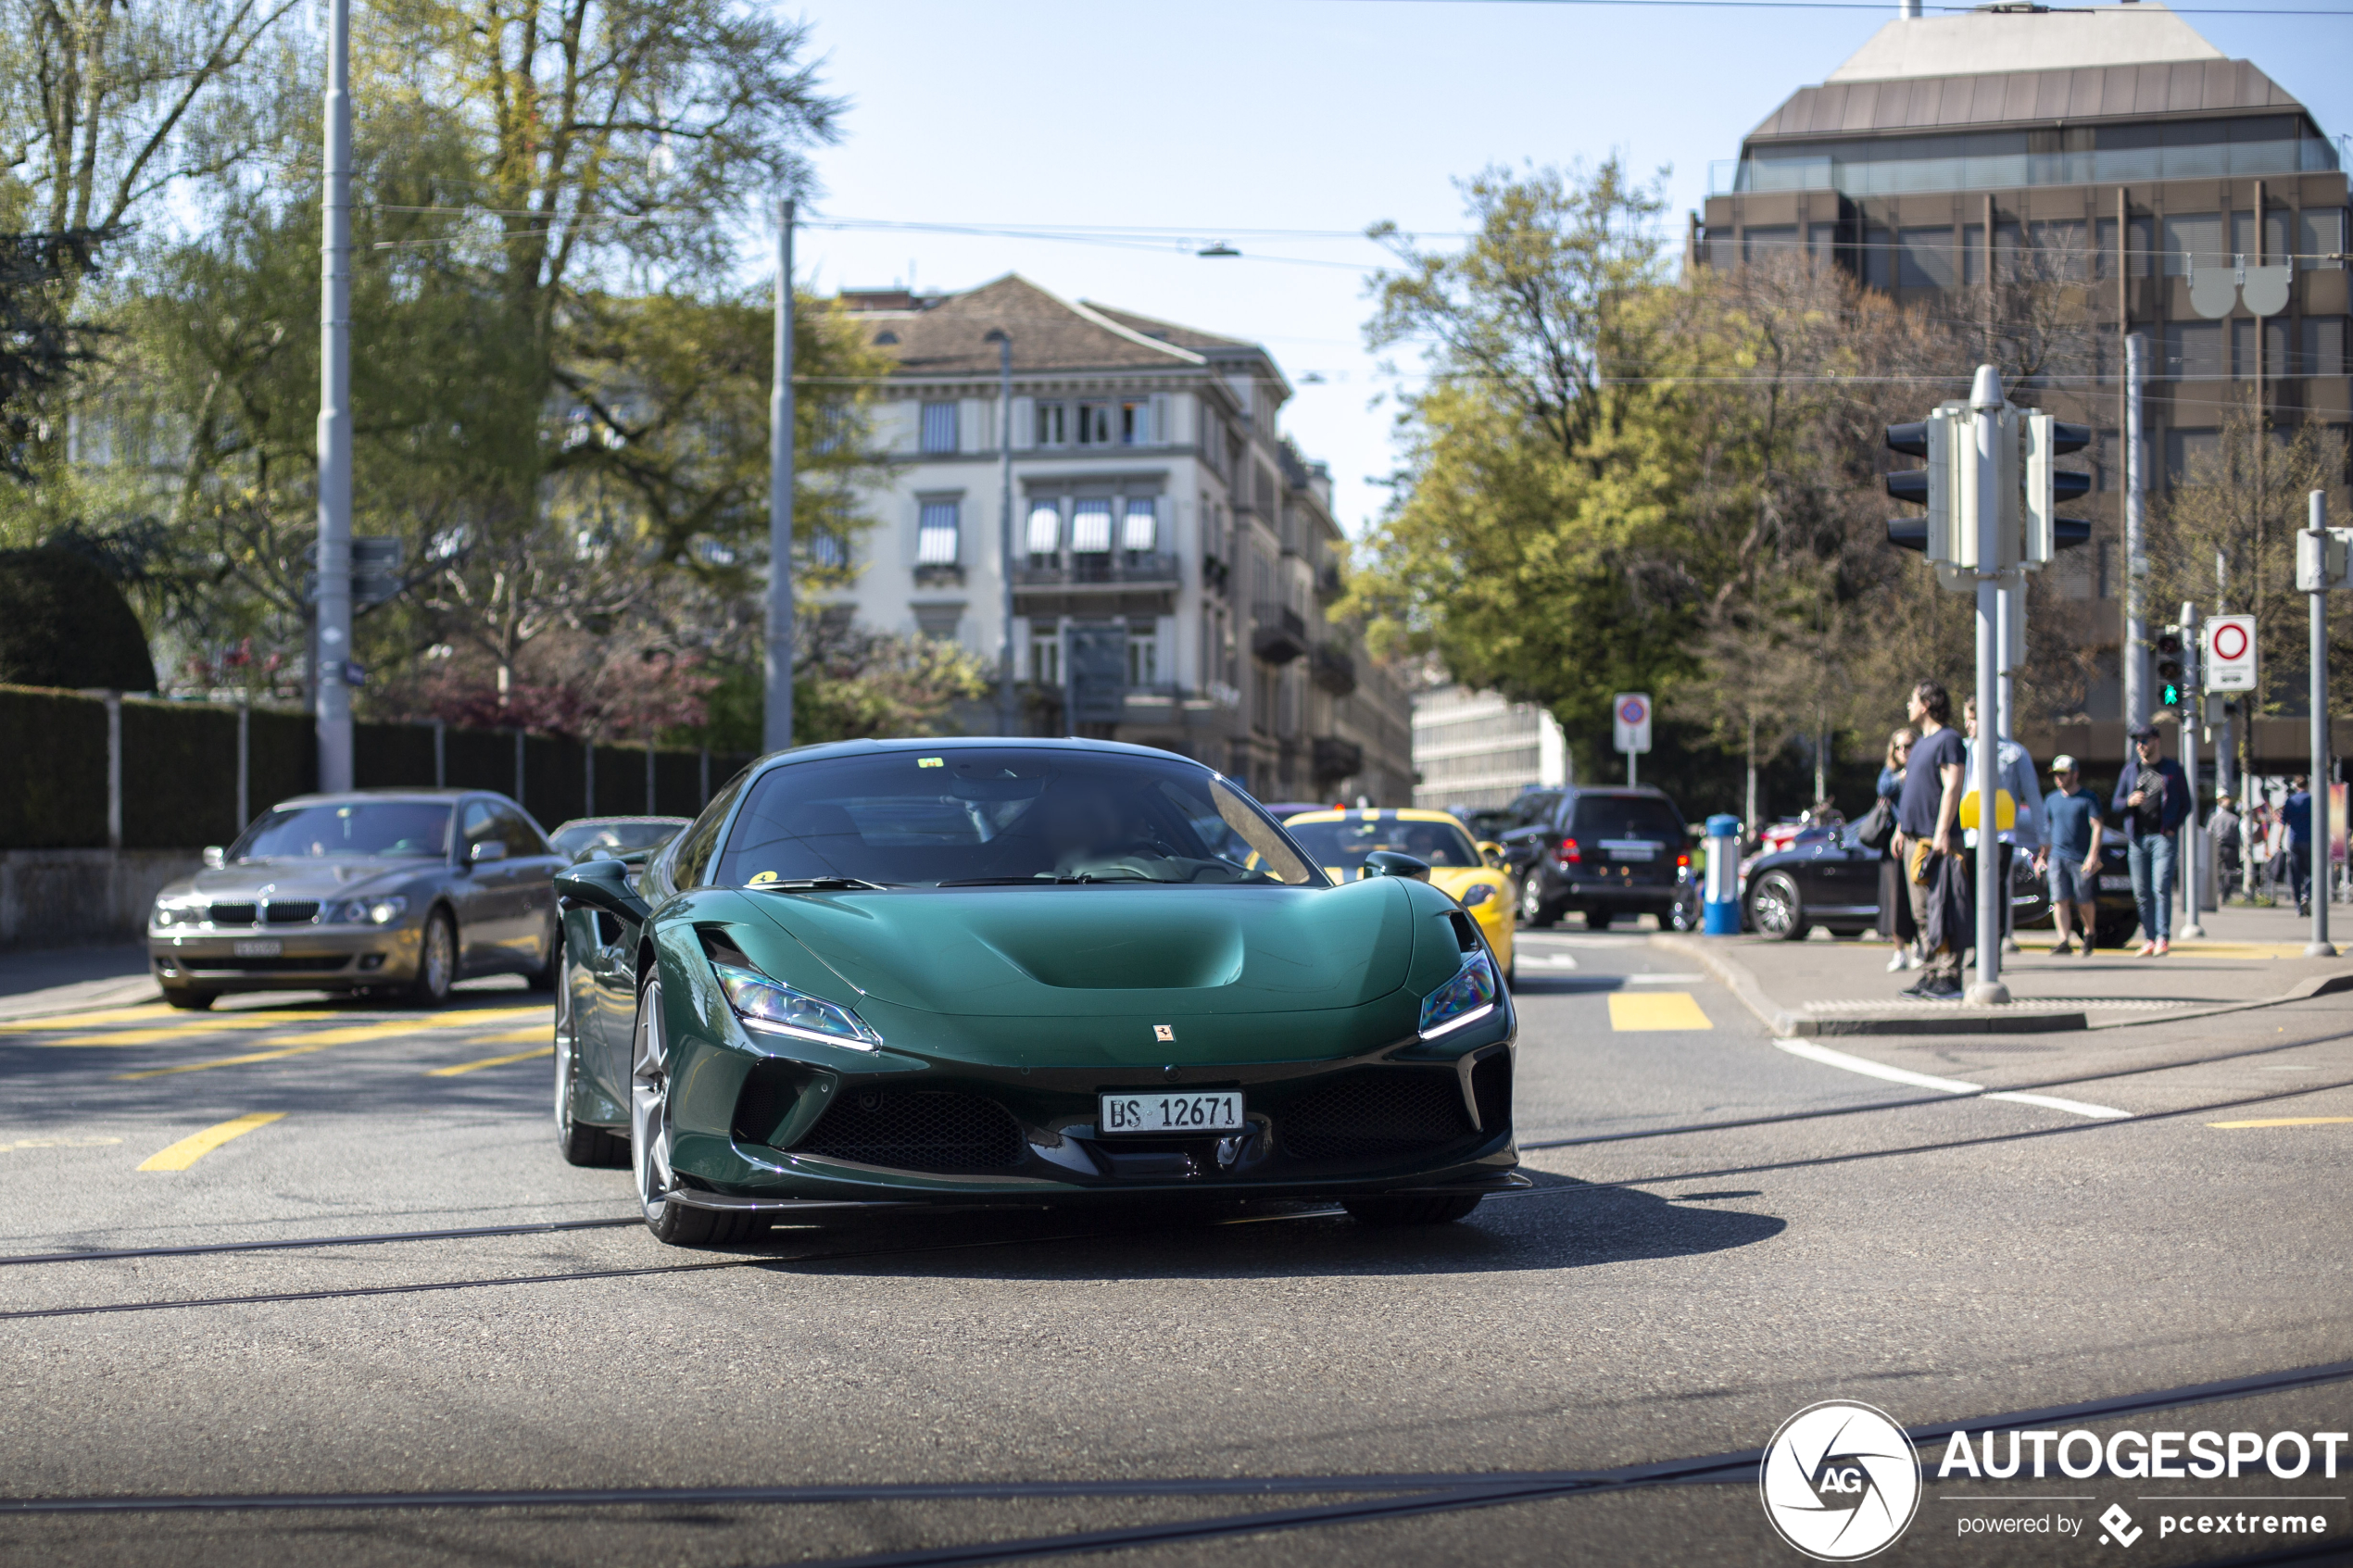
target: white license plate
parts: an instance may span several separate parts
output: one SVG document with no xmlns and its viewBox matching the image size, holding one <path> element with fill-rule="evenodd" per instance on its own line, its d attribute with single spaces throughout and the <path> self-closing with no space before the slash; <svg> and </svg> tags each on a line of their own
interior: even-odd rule
<svg viewBox="0 0 2353 1568">
<path fill-rule="evenodd" d="M 2098 884 L 2099 891 L 2130 891 L 2132 887 L 2132 878 L 2128 875 L 2104 875 L 2099 878 Z"/>
<path fill-rule="evenodd" d="M 1609 852 L 1615 859 L 1631 861 L 1651 861 L 1656 858 L 1660 847 L 1649 841 L 1601 840 L 1601 847 Z"/>
<path fill-rule="evenodd" d="M 1242 1097 L 1238 1090 L 1203 1093 L 1107 1093 L 1099 1095 L 1099 1131 L 1101 1135 L 1184 1133 L 1238 1131 L 1244 1127 Z"/>
<path fill-rule="evenodd" d="M 283 943 L 280 939 L 240 939 L 233 944 L 233 956 L 244 958 L 273 958 L 283 956 Z"/>
</svg>

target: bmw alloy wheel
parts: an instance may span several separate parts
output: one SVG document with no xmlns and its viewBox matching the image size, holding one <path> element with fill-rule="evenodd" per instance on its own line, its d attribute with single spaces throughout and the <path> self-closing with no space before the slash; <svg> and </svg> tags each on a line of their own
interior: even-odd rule
<svg viewBox="0 0 2353 1568">
<path fill-rule="evenodd" d="M 410 988 L 414 1000 L 435 1006 L 447 999 L 457 974 L 456 939 L 451 919 L 446 911 L 436 909 L 428 914 L 422 935 L 417 974 Z"/>
</svg>

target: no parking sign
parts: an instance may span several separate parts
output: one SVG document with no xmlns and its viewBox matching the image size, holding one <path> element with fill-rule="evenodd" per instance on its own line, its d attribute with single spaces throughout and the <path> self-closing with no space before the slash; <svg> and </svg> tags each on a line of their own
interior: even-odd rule
<svg viewBox="0 0 2353 1568">
<path fill-rule="evenodd" d="M 1619 693 L 1613 697 L 1615 749 L 1627 754 L 1647 753 L 1651 750 L 1652 702 L 1647 693 Z"/>
</svg>

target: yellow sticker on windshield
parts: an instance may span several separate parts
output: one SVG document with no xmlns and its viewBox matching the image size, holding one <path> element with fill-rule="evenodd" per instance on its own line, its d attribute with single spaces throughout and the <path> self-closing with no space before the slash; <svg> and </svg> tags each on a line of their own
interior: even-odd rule
<svg viewBox="0 0 2353 1568">
<path fill-rule="evenodd" d="M 924 758 L 918 759 L 918 766 L 925 769 L 944 767 L 944 759 L 937 757 Z"/>
<path fill-rule="evenodd" d="M 774 870 L 759 872 L 749 879 L 748 885 L 756 885 L 775 882 L 779 878 Z"/>
</svg>

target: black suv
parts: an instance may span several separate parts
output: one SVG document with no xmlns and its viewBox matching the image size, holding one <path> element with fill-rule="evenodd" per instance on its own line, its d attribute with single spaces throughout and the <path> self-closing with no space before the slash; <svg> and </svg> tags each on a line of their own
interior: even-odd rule
<svg viewBox="0 0 2353 1568">
<path fill-rule="evenodd" d="M 1559 792 L 1531 792 L 1514 807 L 1522 819 L 1500 838 L 1520 890 L 1519 917 L 1522 925 L 1550 926 L 1566 909 L 1579 909 L 1590 928 L 1606 927 L 1619 914 L 1652 913 L 1667 925 L 1675 909 L 1689 861 L 1684 821 L 1672 802 L 1659 790 L 1644 787 L 1574 787 Z"/>
</svg>

